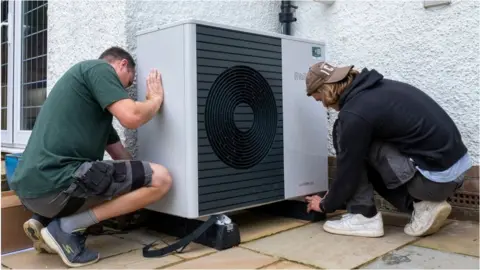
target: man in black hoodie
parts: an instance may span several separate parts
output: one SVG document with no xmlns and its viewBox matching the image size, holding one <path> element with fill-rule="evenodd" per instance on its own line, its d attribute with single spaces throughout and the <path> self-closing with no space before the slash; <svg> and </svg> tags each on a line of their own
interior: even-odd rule
<svg viewBox="0 0 480 270">
<path fill-rule="evenodd" d="M 375 70 L 364 69 L 360 72 L 353 69 L 353 66 L 337 67 L 321 62 L 311 66 L 306 78 L 307 94 L 327 107 L 339 111 L 333 130 L 333 142 L 337 157 L 337 176 L 327 194 L 322 198 L 318 196 L 307 196 L 308 210 L 330 213 L 339 209 L 346 204 L 348 213 L 339 220 L 325 222 L 324 229 L 329 233 L 370 237 L 379 237 L 384 235 L 382 216 L 375 207 L 374 190 L 399 210 L 412 214 L 411 222 L 404 227 L 404 232 L 413 236 L 425 236 L 436 232 L 451 212 L 451 206 L 445 201 L 462 185 L 465 172 L 472 166 L 471 161 L 456 125 L 444 110 L 429 96 L 412 85 L 387 79 Z"/>
</svg>

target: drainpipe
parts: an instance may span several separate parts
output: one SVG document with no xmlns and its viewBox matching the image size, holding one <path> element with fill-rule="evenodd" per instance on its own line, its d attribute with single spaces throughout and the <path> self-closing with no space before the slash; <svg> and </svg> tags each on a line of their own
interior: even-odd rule
<svg viewBox="0 0 480 270">
<path fill-rule="evenodd" d="M 287 35 L 291 35 L 291 24 L 292 22 L 296 22 L 297 20 L 294 16 L 292 8 L 293 9 L 297 9 L 298 7 L 291 4 L 291 1 L 281 1 L 281 11 L 279 14 L 279 20 L 283 27 L 283 34 Z"/>
</svg>

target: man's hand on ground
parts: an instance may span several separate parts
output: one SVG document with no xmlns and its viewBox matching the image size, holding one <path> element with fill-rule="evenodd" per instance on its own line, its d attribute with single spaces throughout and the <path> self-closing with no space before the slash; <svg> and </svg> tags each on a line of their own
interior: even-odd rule
<svg viewBox="0 0 480 270">
<path fill-rule="evenodd" d="M 147 92 L 146 99 L 149 100 L 153 100 L 157 101 L 161 103 L 163 102 L 164 92 L 162 78 L 160 72 L 155 69 L 150 72 L 150 73 L 147 78 L 146 85 L 147 83 Z"/>
</svg>

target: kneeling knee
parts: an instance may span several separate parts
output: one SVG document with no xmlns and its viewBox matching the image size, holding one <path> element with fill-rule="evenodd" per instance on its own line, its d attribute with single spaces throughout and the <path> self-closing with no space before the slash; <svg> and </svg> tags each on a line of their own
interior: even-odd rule
<svg viewBox="0 0 480 270">
<path fill-rule="evenodd" d="M 168 170 L 163 166 L 158 164 L 151 164 L 152 169 L 153 173 L 152 178 L 152 186 L 155 187 L 164 189 L 168 190 L 171 188 L 172 184 L 172 177 Z"/>
</svg>

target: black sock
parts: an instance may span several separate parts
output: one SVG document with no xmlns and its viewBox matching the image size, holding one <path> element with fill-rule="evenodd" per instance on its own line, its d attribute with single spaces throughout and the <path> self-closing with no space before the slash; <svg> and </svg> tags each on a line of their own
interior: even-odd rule
<svg viewBox="0 0 480 270">
<path fill-rule="evenodd" d="M 38 214 L 34 213 L 32 217 L 32 219 L 34 219 L 40 222 L 44 227 L 48 226 L 48 225 L 51 221 L 53 219 L 45 217 Z"/>
<path fill-rule="evenodd" d="M 372 209 L 368 211 L 364 211 L 363 213 L 360 213 L 367 218 L 373 218 L 378 213 L 376 208 L 372 208 Z"/>
</svg>

